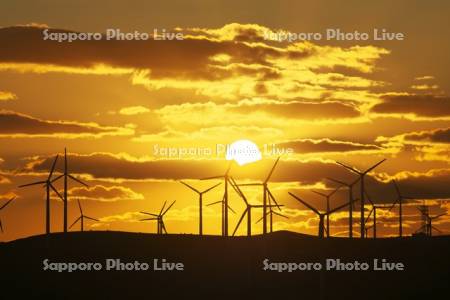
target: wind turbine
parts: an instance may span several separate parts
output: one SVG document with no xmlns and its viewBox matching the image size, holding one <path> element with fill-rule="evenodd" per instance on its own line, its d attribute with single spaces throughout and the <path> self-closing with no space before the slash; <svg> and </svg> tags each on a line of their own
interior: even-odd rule
<svg viewBox="0 0 450 300">
<path fill-rule="evenodd" d="M 73 222 L 69 229 L 73 227 L 78 221 L 81 221 L 81 232 L 85 231 L 84 230 L 84 218 L 95 221 L 100 222 L 99 220 L 88 216 L 85 216 L 83 212 L 82 207 L 78 198 L 77 200 L 80 212 L 80 217 Z"/>
<path fill-rule="evenodd" d="M 370 227 L 373 227 L 373 238 L 376 239 L 377 237 L 377 209 L 387 209 L 390 207 L 383 205 L 378 205 L 373 203 L 368 193 L 365 193 L 366 196 L 372 207 L 371 211 L 370 211 L 368 216 L 366 220 L 365 219 L 366 224 L 373 212 L 373 225 Z M 366 237 L 367 235 L 367 229 L 366 231 Z"/>
<path fill-rule="evenodd" d="M 365 226 L 365 237 L 368 237 L 368 231 L 373 227 L 375 226 L 373 225 L 369 225 L 371 226 Z M 375 234 L 374 236 L 375 239 Z M 373 232 L 375 233 L 375 231 Z"/>
<path fill-rule="evenodd" d="M 269 197 L 269 210 L 267 213 L 268 217 L 269 215 L 269 219 L 270 233 L 274 232 L 273 231 L 273 215 L 275 215 L 288 219 L 290 218 L 286 216 L 273 210 L 273 207 L 278 207 L 276 208 L 280 209 L 280 205 L 275 201 L 274 201 L 275 205 L 272 205 L 271 200 L 271 197 Z M 254 224 L 256 224 L 262 221 L 263 219 L 263 217 L 262 217 Z M 272 200 L 275 200 L 274 197 Z"/>
<path fill-rule="evenodd" d="M 367 174 L 378 166 L 386 160 L 387 159 L 383 159 L 363 172 L 356 170 L 356 169 L 342 163 L 338 162 L 336 162 L 336 163 L 353 172 L 359 175 L 360 177 L 360 183 L 361 203 L 361 214 L 360 218 L 361 226 L 361 230 L 360 232 L 361 238 L 364 238 L 365 230 L 364 231 L 365 221 L 365 213 L 364 206 L 365 202 L 364 195 L 365 197 L 364 188 L 365 190 L 364 183 L 364 179 Z"/>
<path fill-rule="evenodd" d="M 53 180 L 52 179 L 52 183 L 58 180 L 63 177 L 64 178 L 64 182 L 63 207 L 64 205 L 63 212 L 63 225 L 64 231 L 66 234 L 67 230 L 67 223 L 68 201 L 68 180 L 69 178 L 77 182 L 86 187 L 88 187 L 88 185 L 71 175 L 68 170 L 67 155 L 67 151 L 65 147 L 64 152 L 64 174 L 60 175 Z"/>
<path fill-rule="evenodd" d="M 192 186 L 182 181 L 179 182 L 181 183 L 198 194 L 199 196 L 199 235 L 203 235 L 203 195 L 221 184 L 222 183 L 219 183 L 205 190 L 201 191 L 198 190 Z"/>
<path fill-rule="evenodd" d="M 269 215 L 269 219 L 270 233 L 274 232 L 273 231 L 273 214 L 288 219 L 290 218 L 273 210 L 272 207 L 278 207 L 277 205 L 273 205 L 269 204 L 269 212 L 266 214 Z M 263 220 L 263 217 L 262 217 L 257 221 L 254 223 L 257 224 Z"/>
<path fill-rule="evenodd" d="M 429 216 L 428 212 L 422 211 L 424 210 L 419 209 L 419 210 L 426 218 L 426 224 L 419 228 L 416 232 L 418 232 L 424 230 L 425 230 L 425 234 L 428 236 L 432 236 L 432 230 L 439 231 L 437 232 L 442 233 L 442 231 L 432 225 L 432 221 L 443 216 L 447 214 L 448 213 L 443 213 L 432 217 L 430 216 Z"/>
<path fill-rule="evenodd" d="M 397 194 L 397 198 L 395 202 L 393 204 L 391 208 L 392 209 L 398 202 L 399 206 L 399 237 L 402 237 L 403 235 L 402 222 L 402 206 L 403 200 L 414 200 L 415 198 L 403 196 L 401 193 L 399 188 L 395 180 L 392 180 L 393 183 Z"/>
<path fill-rule="evenodd" d="M 224 194 L 223 199 L 224 200 L 209 204 L 210 205 L 222 202 L 222 235 L 224 236 L 228 236 L 228 209 L 230 209 L 228 202 L 229 202 L 228 187 L 229 182 L 230 184 L 230 177 L 229 173 L 232 165 L 232 161 L 230 161 L 229 165 L 226 171 L 223 175 L 220 175 L 202 178 L 201 180 L 203 180 L 218 179 L 223 178 L 224 182 Z"/>
<path fill-rule="evenodd" d="M 14 197 L 13 197 L 0 207 L 0 212 L 3 209 L 16 198 Z M 3 228 L 2 223 L 0 218 L 0 229 L 3 234 Z"/>
<path fill-rule="evenodd" d="M 225 197 L 225 192 L 221 200 L 217 201 L 208 204 L 205 206 L 210 206 L 215 205 L 220 203 L 222 206 L 222 234 L 224 237 L 224 228 L 225 220 L 224 209 Z M 236 214 L 235 209 L 234 211 L 230 205 L 227 205 L 228 209 L 234 214 Z"/>
<path fill-rule="evenodd" d="M 348 198 L 349 208 L 349 238 L 353 238 L 353 207 L 354 205 L 349 203 L 353 203 L 353 189 L 354 185 L 360 180 L 359 176 L 354 182 L 349 183 L 331 178 L 327 177 L 327 179 L 334 182 L 342 185 L 347 187 L 348 189 L 348 194 L 349 200 Z"/>
<path fill-rule="evenodd" d="M 51 178 L 53 174 L 57 160 L 58 160 L 59 155 L 57 155 L 53 163 L 51 170 L 47 179 L 43 181 L 40 181 L 22 185 L 19 186 L 19 188 L 31 186 L 44 184 L 44 187 L 46 187 L 46 234 L 50 234 L 50 189 L 53 190 L 64 202 L 63 198 L 56 189 L 53 185 L 52 182 Z"/>
<path fill-rule="evenodd" d="M 241 197 L 245 203 L 246 204 L 246 208 L 240 218 L 233 233 L 233 237 L 234 236 L 240 225 L 245 216 L 246 214 L 247 216 L 247 235 L 251 237 L 251 209 L 254 208 L 261 208 L 265 207 L 262 205 L 254 205 L 249 203 L 246 197 L 237 184 L 234 180 L 235 179 L 231 178 L 231 184 L 232 186 L 235 190 Z M 272 205 L 274 206 L 279 206 L 277 205 Z M 271 208 L 273 206 L 271 205 L 270 205 Z"/>
<path fill-rule="evenodd" d="M 267 216 L 268 200 L 267 202 L 268 197 L 274 201 L 276 204 L 276 201 L 273 195 L 269 189 L 268 187 L 268 183 L 279 161 L 280 157 L 278 157 L 273 166 L 269 172 L 267 177 L 266 178 L 263 182 L 253 183 L 242 184 L 239 186 L 262 186 L 263 188 L 263 234 L 267 234 Z"/>
<path fill-rule="evenodd" d="M 331 196 L 335 194 L 340 188 L 340 186 L 334 190 L 327 194 L 326 194 L 312 190 L 314 191 L 311 191 L 325 198 L 326 200 L 326 213 L 327 211 L 326 220 L 327 238 L 330 234 L 329 218 L 330 204 L 330 200 Z"/>
<path fill-rule="evenodd" d="M 319 216 L 319 226 L 318 235 L 319 239 L 324 237 L 324 233 L 327 229 L 325 228 L 324 221 L 325 216 L 329 215 L 349 205 L 350 204 L 346 203 L 333 209 L 328 212 L 322 213 L 317 210 L 317 209 L 310 205 L 308 203 L 297 196 L 290 192 L 289 193 L 290 195 L 297 200 L 310 209 Z M 353 200 L 353 202 L 359 201 L 358 200 L 358 199 Z"/>
<path fill-rule="evenodd" d="M 151 218 L 142 219 L 139 221 L 156 220 L 157 222 L 157 234 L 161 234 L 166 233 L 167 235 L 167 232 L 163 219 L 164 216 L 175 203 L 176 201 L 177 200 L 173 201 L 171 205 L 165 210 L 164 209 L 167 203 L 167 201 L 165 201 L 159 213 L 160 214 L 155 214 L 141 211 L 143 212 L 140 213 L 152 216 Z"/>
</svg>

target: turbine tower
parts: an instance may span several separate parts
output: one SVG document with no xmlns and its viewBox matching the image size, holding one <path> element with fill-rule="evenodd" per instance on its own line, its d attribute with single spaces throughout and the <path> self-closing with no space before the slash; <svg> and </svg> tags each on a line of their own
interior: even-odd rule
<svg viewBox="0 0 450 300">
<path fill-rule="evenodd" d="M 426 231 L 425 232 L 426 235 L 431 237 L 432 235 L 432 231 L 434 230 L 440 233 L 442 233 L 442 231 L 432 225 L 432 221 L 443 216 L 447 214 L 448 213 L 444 213 L 431 217 L 428 212 L 429 211 L 425 211 L 418 208 L 419 210 L 426 219 L 426 224 L 419 228 L 416 232 Z"/>
<path fill-rule="evenodd" d="M 13 197 L 0 207 L 0 211 L 2 210 L 10 203 L 16 198 L 14 197 Z M 1 219 L 0 220 L 0 230 L 3 234 L 3 227 Z"/>
<path fill-rule="evenodd" d="M 354 185 L 360 180 L 359 176 L 354 182 L 349 183 L 331 178 L 327 177 L 327 179 L 334 182 L 342 185 L 347 187 L 348 189 L 348 193 L 349 213 L 349 238 L 353 238 L 353 207 L 354 205 L 349 203 L 353 203 L 353 189 Z"/>
<path fill-rule="evenodd" d="M 274 211 L 273 207 L 277 207 L 280 211 L 280 206 L 275 200 L 275 199 L 271 193 L 269 193 L 269 210 L 267 213 L 268 217 L 269 215 L 269 219 L 270 233 L 274 232 L 273 231 L 273 215 L 276 215 L 284 218 L 289 219 L 289 217 L 275 211 Z M 255 223 L 256 224 L 257 224 L 263 220 L 263 216 Z M 272 205 L 272 201 L 274 201 L 275 205 Z"/>
<path fill-rule="evenodd" d="M 231 178 L 231 185 L 240 196 L 246 204 L 246 208 L 240 218 L 237 224 L 233 233 L 233 237 L 234 236 L 240 225 L 245 216 L 247 215 L 247 236 L 251 236 L 251 216 L 252 208 L 262 208 L 265 206 L 261 205 L 254 205 L 249 203 L 246 197 L 234 180 L 235 179 Z M 279 205 L 272 205 L 275 206 L 279 207 L 277 206 Z M 271 204 L 270 207 L 272 207 L 272 206 Z"/>
<path fill-rule="evenodd" d="M 157 222 L 157 234 L 161 234 L 166 233 L 167 235 L 167 232 L 163 219 L 164 216 L 170 209 L 175 203 L 177 201 L 173 201 L 171 205 L 165 210 L 164 209 L 167 203 L 167 201 L 165 201 L 159 213 L 160 214 L 155 214 L 141 211 L 143 212 L 140 213 L 152 216 L 151 218 L 141 219 L 140 221 L 156 220 Z"/>
<path fill-rule="evenodd" d="M 219 179 L 223 179 L 224 181 L 224 195 L 222 201 L 216 202 L 217 203 L 221 202 L 222 204 L 222 235 L 224 236 L 228 236 L 228 209 L 230 209 L 228 202 L 229 202 L 228 187 L 229 182 L 230 184 L 230 177 L 229 173 L 232 165 L 232 161 L 230 161 L 229 165 L 225 173 L 226 174 L 214 176 L 202 178 L 201 180 Z M 210 205 L 214 204 L 216 203 L 212 203 Z"/>
<path fill-rule="evenodd" d="M 53 180 L 52 179 L 52 183 L 58 180 L 63 177 L 64 179 L 64 183 L 63 204 L 63 228 L 65 234 L 67 231 L 67 227 L 68 201 L 68 180 L 69 178 L 77 182 L 86 187 L 88 187 L 88 185 L 71 175 L 68 170 L 67 155 L 67 150 L 65 147 L 64 152 L 64 174 L 60 175 Z"/>
<path fill-rule="evenodd" d="M 198 190 L 192 186 L 182 181 L 179 182 L 181 183 L 190 189 L 195 192 L 199 195 L 199 235 L 203 235 L 203 195 L 221 184 L 222 183 L 219 183 L 205 190 L 201 191 Z"/>
<path fill-rule="evenodd" d="M 50 189 L 54 191 L 59 197 L 61 199 L 64 201 L 63 197 L 62 197 L 53 185 L 52 182 L 52 176 L 59 156 L 58 154 L 55 158 L 48 177 L 46 180 L 42 181 L 35 182 L 27 184 L 21 185 L 18 187 L 21 188 L 35 185 L 39 185 L 43 184 L 46 189 L 46 234 L 49 234 L 50 232 Z"/>
<path fill-rule="evenodd" d="M 326 200 L 326 213 L 327 211 L 326 220 L 327 237 L 331 236 L 330 235 L 329 217 L 330 207 L 330 200 L 331 196 L 335 194 L 340 188 L 340 186 L 334 190 L 327 194 L 326 194 L 312 190 L 314 191 L 311 191 L 325 198 Z"/>
<path fill-rule="evenodd" d="M 368 193 L 366 192 L 365 194 L 372 207 L 366 220 L 364 221 L 367 223 L 371 215 L 373 214 L 373 225 L 370 227 L 373 227 L 373 238 L 376 239 L 377 237 L 377 209 L 388 209 L 389 207 L 385 205 L 380 205 L 374 204 L 374 203 Z M 366 232 L 367 234 L 367 229 Z"/>
<path fill-rule="evenodd" d="M 78 221 L 80 221 L 81 227 L 81 232 L 84 232 L 84 220 L 85 218 L 91 220 L 95 221 L 100 222 L 99 220 L 88 216 L 84 215 L 81 204 L 80 203 L 79 199 L 77 199 L 78 204 L 80 212 L 80 217 L 75 220 L 69 228 L 69 229 L 73 227 Z"/>
<path fill-rule="evenodd" d="M 364 188 L 365 190 L 364 183 L 364 179 L 367 174 L 378 166 L 386 160 L 387 159 L 383 159 L 363 172 L 356 170 L 356 169 L 342 163 L 338 162 L 335 162 L 338 164 L 351 171 L 359 175 L 360 179 L 361 207 L 361 217 L 360 215 L 361 228 L 360 232 L 361 238 L 364 238 L 365 230 L 364 231 L 365 221 L 365 213 L 364 206 L 365 202 L 364 195 L 365 197 Z"/>
<path fill-rule="evenodd" d="M 392 209 L 398 202 L 399 208 L 399 237 L 402 237 L 403 235 L 402 216 L 403 214 L 402 209 L 402 205 L 405 199 L 406 200 L 414 200 L 415 198 L 403 196 L 401 193 L 396 181 L 394 180 L 392 180 L 393 183 L 397 194 L 397 198 L 395 202 L 393 204 L 391 208 Z"/>
<path fill-rule="evenodd" d="M 222 200 L 216 201 L 208 204 L 205 206 L 212 206 L 220 203 L 222 208 L 222 220 L 221 218 L 222 226 L 222 236 L 224 236 L 224 228 L 225 220 L 224 209 L 223 209 L 225 201 L 225 193 L 222 198 Z M 227 205 L 228 210 L 229 210 L 234 214 L 236 214 L 235 209 L 234 211 L 230 205 Z"/>
<path fill-rule="evenodd" d="M 308 203 L 297 196 L 290 192 L 289 193 L 290 195 L 297 200 L 307 207 L 319 216 L 319 222 L 318 237 L 320 238 L 324 238 L 324 231 L 326 231 L 327 230 L 325 226 L 324 221 L 325 216 L 329 215 L 349 205 L 350 204 L 346 203 L 333 209 L 328 212 L 322 213 L 317 210 L 317 209 L 310 205 Z M 358 201 L 358 199 L 355 199 L 350 205 L 354 202 Z"/>
<path fill-rule="evenodd" d="M 239 186 L 262 186 L 263 198 L 263 234 L 267 234 L 267 217 L 268 213 L 267 209 L 269 206 L 268 202 L 268 198 L 272 199 L 275 203 L 276 203 L 275 199 L 270 191 L 268 187 L 268 183 L 279 161 L 280 157 L 278 157 L 273 166 L 269 172 L 267 177 L 266 178 L 263 182 L 253 183 L 242 184 Z"/>
</svg>

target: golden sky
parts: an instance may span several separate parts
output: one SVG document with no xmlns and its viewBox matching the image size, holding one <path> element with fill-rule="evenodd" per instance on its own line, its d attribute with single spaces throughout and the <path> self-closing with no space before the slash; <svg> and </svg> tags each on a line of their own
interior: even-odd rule
<svg viewBox="0 0 450 300">
<path fill-rule="evenodd" d="M 385 157 L 386 162 L 376 169 L 367 181 L 367 190 L 376 203 L 392 203 L 396 195 L 390 180 L 396 179 L 403 193 L 428 202 L 432 215 L 449 211 L 450 193 L 450 127 L 449 4 L 441 2 L 409 1 L 367 3 L 348 0 L 344 6 L 337 1 L 279 1 L 263 5 L 261 1 L 168 1 L 153 3 L 146 1 L 63 1 L 6 1 L 0 4 L 0 205 L 16 194 L 17 199 L 0 213 L 5 232 L 0 239 L 9 240 L 44 232 L 44 189 L 37 186 L 18 190 L 18 185 L 45 178 L 54 156 L 68 147 L 69 170 L 90 185 L 88 189 L 70 184 L 69 224 L 79 216 L 76 199 L 80 199 L 86 214 L 102 222 L 88 222 L 89 229 L 155 232 L 156 223 L 139 221 L 142 211 L 157 212 L 165 201 L 178 200 L 166 217 L 166 229 L 172 233 L 197 233 L 198 196 L 177 181 L 182 179 L 203 190 L 218 182 L 197 179 L 223 173 L 228 165 L 223 155 L 195 154 L 169 157 L 154 150 L 164 148 L 216 149 L 217 144 L 228 144 L 239 139 L 249 139 L 263 149 L 265 145 L 293 149 L 294 154 L 283 154 L 269 186 L 289 219 L 275 218 L 274 228 L 316 234 L 318 220 L 312 213 L 289 196 L 288 191 L 300 195 L 318 208 L 324 209 L 324 200 L 311 191 L 329 192 L 336 186 L 324 178 L 330 176 L 349 181 L 355 177 L 334 162 L 339 160 L 363 170 Z M 264 34 L 278 32 L 323 32 L 329 28 L 339 28 L 343 31 L 372 32 L 375 27 L 403 33 L 404 41 L 312 41 L 280 42 L 264 39 Z M 103 32 L 109 28 L 119 28 L 122 32 L 164 30 L 184 34 L 182 41 L 80 41 L 60 43 L 42 39 L 43 32 Z M 231 174 L 241 182 L 264 179 L 278 155 L 263 152 L 263 160 L 244 166 L 233 165 Z M 397 234 L 397 208 L 390 211 L 378 211 L 378 233 L 385 236 Z M 204 210 L 205 234 L 220 233 L 220 206 L 210 206 Z M 405 231 L 409 235 L 421 225 L 415 202 L 404 209 Z M 62 231 L 62 203 L 55 198 L 52 202 L 52 231 Z M 332 234 L 344 235 L 347 228 L 346 211 L 332 216 Z M 229 215 L 231 232 L 245 207 L 236 194 L 231 194 L 230 206 L 238 213 Z M 254 204 L 262 202 L 260 188 L 244 188 L 245 192 Z M 218 187 L 206 195 L 205 204 L 222 199 L 223 187 Z M 333 208 L 345 202 L 346 192 L 344 188 L 331 199 Z M 450 230 L 450 217 L 442 217 L 433 224 L 443 231 Z M 262 231 L 259 224 L 252 227 L 255 233 Z M 61 160 L 56 167 L 59 173 L 63 167 Z M 262 214 L 255 209 L 254 221 Z"/>
</svg>

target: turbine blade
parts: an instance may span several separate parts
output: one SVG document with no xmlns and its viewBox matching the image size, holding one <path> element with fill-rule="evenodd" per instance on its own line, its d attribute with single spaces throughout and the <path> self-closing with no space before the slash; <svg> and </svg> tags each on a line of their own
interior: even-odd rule
<svg viewBox="0 0 450 300">
<path fill-rule="evenodd" d="M 392 205 L 389 209 L 388 211 L 391 211 L 395 206 L 395 204 L 399 201 L 397 200 L 395 201 L 394 201 Z"/>
<path fill-rule="evenodd" d="M 62 201 L 64 201 L 64 199 L 54 186 L 50 183 L 49 184 L 50 188 L 55 192 Z"/>
<path fill-rule="evenodd" d="M 99 220 L 91 217 L 85 216 L 84 217 L 86 218 L 94 221 L 101 222 Z"/>
<path fill-rule="evenodd" d="M 265 181 L 263 182 L 266 183 L 267 183 L 272 175 L 280 159 L 280 157 L 278 157 L 270 171 Z"/>
<path fill-rule="evenodd" d="M 19 188 L 35 185 L 39 185 L 47 183 L 47 181 L 40 181 L 32 183 L 31 183 L 18 186 Z"/>
<path fill-rule="evenodd" d="M 73 222 L 72 225 L 70 225 L 69 229 L 73 227 L 81 218 L 81 216 Z"/>
<path fill-rule="evenodd" d="M 264 184 L 262 183 L 247 183 L 243 184 L 239 184 L 239 186 L 260 186 Z"/>
<path fill-rule="evenodd" d="M 55 179 L 51 180 L 51 184 L 52 183 L 58 180 L 64 176 L 64 174 L 60 174 L 62 175 L 57 176 Z"/>
<path fill-rule="evenodd" d="M 153 216 L 156 217 L 158 217 L 158 215 L 151 213 L 141 211 L 140 213 Z"/>
<path fill-rule="evenodd" d="M 440 214 L 430 218 L 431 219 L 433 220 L 443 216 L 447 214 L 448 213 L 444 213 Z"/>
<path fill-rule="evenodd" d="M 275 198 L 269 189 L 267 187 L 268 196 L 269 194 L 270 199 L 274 201 L 276 207 L 281 211 L 280 205 L 278 204 Z"/>
<path fill-rule="evenodd" d="M 233 232 L 232 236 L 235 236 L 235 234 L 239 227 L 243 219 L 248 212 L 248 208 L 246 208 L 240 218 Z"/>
<path fill-rule="evenodd" d="M 439 232 L 440 233 L 442 233 L 442 231 L 437 228 L 433 226 L 432 225 L 432 229 L 433 229 Z"/>
<path fill-rule="evenodd" d="M 329 194 L 328 193 L 327 197 L 330 197 L 338 191 L 341 187 L 340 185 L 339 187 L 338 187 L 333 191 Z"/>
<path fill-rule="evenodd" d="M 222 184 L 223 183 L 219 183 L 207 189 L 200 193 L 206 193 L 213 189 Z"/>
<path fill-rule="evenodd" d="M 364 174 L 359 171 L 349 166 L 339 162 L 335 162 L 339 165 L 340 165 L 345 168 L 351 171 L 360 175 L 361 175 Z"/>
<path fill-rule="evenodd" d="M 79 208 L 81 214 L 83 215 L 82 207 L 78 198 L 77 200 Z"/>
<path fill-rule="evenodd" d="M 422 214 L 423 212 L 421 209 L 421 208 L 418 207 L 414 207 L 421 212 Z"/>
<path fill-rule="evenodd" d="M 364 172 L 363 174 L 367 174 L 368 173 L 374 169 L 385 161 L 387 160 L 385 159 L 382 160 L 371 167 Z"/>
<path fill-rule="evenodd" d="M 230 161 L 230 162 L 227 169 L 225 173 L 225 176 L 229 174 L 227 173 L 229 173 L 232 166 L 232 161 Z"/>
<path fill-rule="evenodd" d="M 304 205 L 310 209 L 317 214 L 320 215 L 320 213 L 317 209 L 310 205 L 308 203 L 301 199 L 297 196 L 290 192 L 289 193 L 289 194 Z"/>
<path fill-rule="evenodd" d="M 235 178 L 230 177 L 231 181 L 231 185 L 238 195 L 243 199 L 247 206 L 249 205 L 249 204 L 246 197 L 240 189 L 238 185 L 236 183 L 234 179 Z"/>
<path fill-rule="evenodd" d="M 54 162 L 53 162 L 51 170 L 48 177 L 47 181 L 51 181 L 50 180 L 52 176 L 57 162 L 59 155 L 60 154 L 56 155 Z"/>
<path fill-rule="evenodd" d="M 205 205 L 208 206 L 215 205 L 216 204 L 224 202 L 221 200 Z"/>
<path fill-rule="evenodd" d="M 235 214 L 237 213 L 228 205 L 228 209 L 234 213 Z"/>
<path fill-rule="evenodd" d="M 200 179 L 200 180 L 204 180 L 217 179 L 225 177 L 222 175 L 219 175 L 217 176 L 205 177 Z"/>
<path fill-rule="evenodd" d="M 4 208 L 16 198 L 17 197 L 14 197 L 12 198 L 6 202 L 3 206 L 0 207 L 0 211 L 1 210 Z"/>
<path fill-rule="evenodd" d="M 337 207 L 332 210 L 330 210 L 329 214 L 333 213 L 343 208 L 356 202 L 360 200 L 359 199 L 355 199 L 350 203 L 346 203 L 341 205 Z"/>
<path fill-rule="evenodd" d="M 399 198 L 400 196 L 401 198 L 401 194 L 398 186 L 396 180 L 392 180 L 393 183 L 397 194 Z"/>
<path fill-rule="evenodd" d="M 373 206 L 374 204 L 371 199 L 371 198 L 367 192 L 368 191 L 364 191 L 364 193 L 371 205 Z"/>
<path fill-rule="evenodd" d="M 419 229 L 418 228 L 416 232 L 421 231 L 424 229 L 425 229 L 426 225 L 422 225 Z"/>
<path fill-rule="evenodd" d="M 88 185 L 75 177 L 69 174 L 68 177 L 69 177 L 73 180 L 85 186 L 86 187 L 88 187 Z"/>
<path fill-rule="evenodd" d="M 190 185 L 182 181 L 179 181 L 179 182 L 195 192 L 200 194 L 200 191 L 199 191 Z"/>
<path fill-rule="evenodd" d="M 343 185 L 348 187 L 349 185 L 349 184 L 342 181 L 341 181 L 328 177 L 325 178 L 328 179 L 330 181 Z"/>
<path fill-rule="evenodd" d="M 156 220 L 159 218 L 144 218 L 146 219 L 141 219 L 138 221 L 145 221 L 152 220 Z"/>
<path fill-rule="evenodd" d="M 257 224 L 262 221 L 264 217 L 262 217 L 256 221 L 255 224 Z M 266 213 L 266 215 L 267 215 L 267 214 Z"/>
<path fill-rule="evenodd" d="M 161 216 L 164 209 L 166 205 L 167 201 L 165 201 L 163 205 L 159 214 L 159 216 Z"/>
<path fill-rule="evenodd" d="M 329 235 L 328 232 L 328 230 L 326 226 L 324 225 L 323 227 L 326 234 Z"/>
<path fill-rule="evenodd" d="M 162 213 L 162 216 L 164 216 L 175 203 L 176 201 L 177 200 L 173 201 L 171 205 Z"/>
<path fill-rule="evenodd" d="M 372 209 L 371 209 L 369 214 L 365 221 L 366 224 L 370 218 L 370 217 L 374 211 L 374 210 L 373 206 Z"/>
<path fill-rule="evenodd" d="M 323 193 L 313 190 L 311 191 L 313 192 L 324 197 L 327 197 L 327 195 Z"/>
</svg>

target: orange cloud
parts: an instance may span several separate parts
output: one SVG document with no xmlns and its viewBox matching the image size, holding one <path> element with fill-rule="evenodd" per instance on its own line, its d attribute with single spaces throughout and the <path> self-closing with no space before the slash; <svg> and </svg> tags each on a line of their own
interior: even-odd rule
<svg viewBox="0 0 450 300">
<path fill-rule="evenodd" d="M 136 192 L 129 188 L 121 186 L 112 186 L 94 185 L 96 186 L 84 187 L 78 187 L 72 188 L 67 192 L 71 197 L 88 200 L 107 202 L 112 202 L 124 200 L 143 200 L 144 196 L 141 194 Z"/>
<path fill-rule="evenodd" d="M 4 101 L 13 100 L 17 98 L 18 97 L 14 94 L 10 92 L 2 91 L 0 91 L 0 101 Z"/>
<path fill-rule="evenodd" d="M 91 137 L 98 137 L 116 135 L 130 135 L 134 133 L 133 129 L 129 128 L 124 128 L 101 126 L 95 123 L 82 123 L 70 121 L 51 121 L 35 118 L 31 116 L 11 111 L 4 110 L 0 110 L 0 137 L 19 138 L 45 137 L 68 138 Z"/>
</svg>

